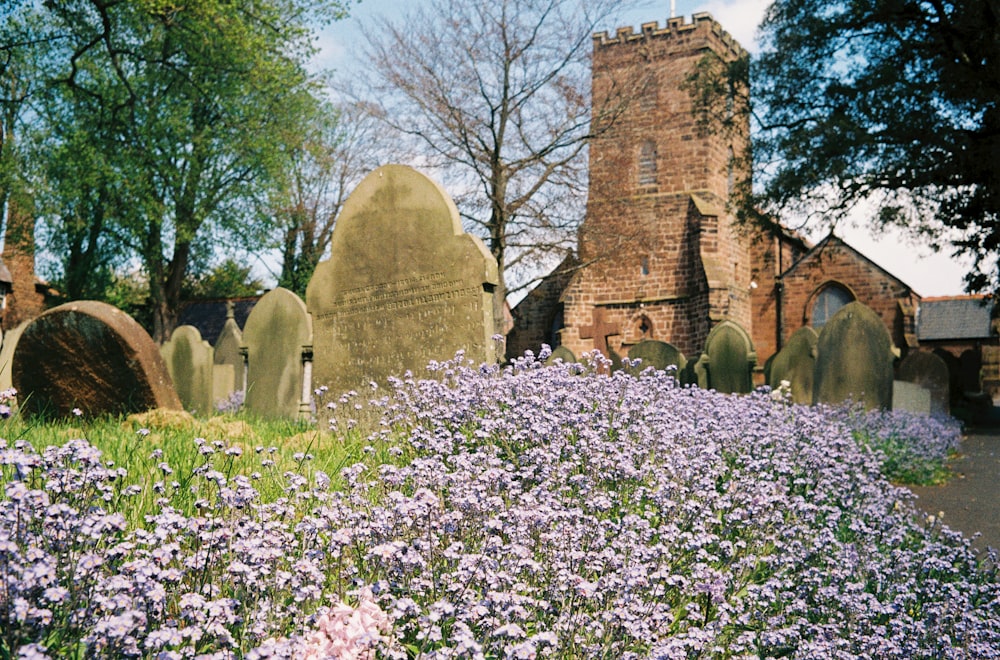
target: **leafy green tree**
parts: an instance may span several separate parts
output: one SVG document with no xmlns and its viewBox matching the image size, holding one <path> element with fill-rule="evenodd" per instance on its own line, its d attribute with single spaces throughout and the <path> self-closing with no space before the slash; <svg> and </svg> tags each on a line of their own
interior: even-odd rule
<svg viewBox="0 0 1000 660">
<path fill-rule="evenodd" d="M 239 263 L 231 258 L 227 258 L 217 265 L 196 277 L 191 278 L 186 282 L 183 293 L 185 298 L 223 298 L 242 297 L 258 295 L 265 288 L 264 283 L 253 275 L 251 266 Z"/>
<path fill-rule="evenodd" d="M 935 246 L 973 257 L 974 265 L 966 280 L 970 290 L 1000 290 L 1000 5 L 994 0 L 775 0 L 760 27 L 761 49 L 749 69 L 756 120 L 752 154 L 756 191 L 744 180 L 740 204 L 746 215 L 760 217 L 762 211 L 813 222 L 835 223 L 860 205 L 873 205 L 872 226 L 900 225 Z M 744 62 L 734 68 L 737 79 L 748 72 Z"/>
<path fill-rule="evenodd" d="M 44 92 L 35 98 L 36 157 L 43 159 L 72 147 L 88 154 L 48 170 L 53 197 L 45 220 L 58 226 L 51 234 L 97 234 L 94 245 L 108 239 L 120 253 L 138 256 L 148 280 L 155 340 L 169 336 L 176 322 L 182 288 L 194 255 L 221 232 L 256 232 L 264 218 L 255 202 L 276 178 L 282 166 L 280 136 L 287 136 L 316 105 L 307 99 L 316 86 L 304 67 L 312 51 L 312 30 L 344 12 L 341 0 L 202 0 L 191 4 L 166 0 L 66 0 L 56 3 L 22 3 L 22 14 L 46 26 L 47 39 L 36 42 L 43 51 Z M 58 129 L 62 124 L 84 128 L 68 134 Z M 87 158 L 101 161 L 96 171 L 88 169 Z M 88 193 L 86 203 L 72 196 L 74 191 Z"/>
</svg>

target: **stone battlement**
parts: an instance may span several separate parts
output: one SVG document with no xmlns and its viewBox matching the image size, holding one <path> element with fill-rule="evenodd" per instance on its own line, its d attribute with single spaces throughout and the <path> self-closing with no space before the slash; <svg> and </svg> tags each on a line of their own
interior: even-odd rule
<svg viewBox="0 0 1000 660">
<path fill-rule="evenodd" d="M 657 21 L 643 23 L 637 33 L 631 26 L 619 27 L 613 37 L 609 35 L 607 31 L 596 32 L 592 36 L 595 48 L 611 46 L 617 44 L 624 44 L 640 40 L 656 38 L 670 38 L 678 35 L 691 34 L 701 31 L 714 34 L 727 48 L 733 55 L 742 56 L 745 52 L 741 45 L 715 21 L 711 14 L 706 12 L 701 12 L 693 14 L 691 23 L 686 23 L 683 17 L 676 17 L 668 19 L 665 27 L 661 27 Z"/>
</svg>

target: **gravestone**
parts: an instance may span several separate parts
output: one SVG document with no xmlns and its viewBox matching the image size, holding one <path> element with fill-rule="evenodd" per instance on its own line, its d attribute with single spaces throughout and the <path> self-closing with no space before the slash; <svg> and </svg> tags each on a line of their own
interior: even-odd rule
<svg viewBox="0 0 1000 660">
<path fill-rule="evenodd" d="M 773 389 L 777 389 L 783 381 L 789 381 L 792 400 L 797 404 L 809 405 L 813 403 L 814 374 L 817 351 L 818 336 L 813 328 L 806 326 L 795 331 L 787 343 L 771 361 L 768 377 L 768 385 Z"/>
<path fill-rule="evenodd" d="M 929 391 L 931 399 L 929 412 L 933 414 L 942 414 L 946 415 L 950 413 L 950 378 L 948 366 L 940 357 L 931 352 L 919 350 L 910 353 L 900 362 L 897 373 L 898 380 L 913 383 Z"/>
<path fill-rule="evenodd" d="M 213 366 L 214 362 L 213 349 L 194 326 L 183 325 L 175 328 L 169 340 L 162 345 L 160 349 L 176 391 L 185 410 L 201 416 L 213 411 Z"/>
<path fill-rule="evenodd" d="M 460 350 L 474 362 L 495 362 L 494 292 L 498 282 L 497 264 L 480 240 L 462 232 L 458 211 L 449 196 L 429 178 L 407 166 L 387 165 L 371 173 L 358 186 L 344 205 L 332 237 L 330 259 L 319 264 L 308 286 L 305 299 L 314 324 L 314 384 L 329 387 L 332 395 L 368 387 L 369 382 L 383 382 L 390 376 L 422 372 L 431 360 L 448 361 Z"/>
<path fill-rule="evenodd" d="M 631 347 L 627 356 L 632 360 L 638 359 L 642 361 L 639 365 L 631 369 L 632 373 L 637 374 L 650 367 L 660 370 L 665 370 L 671 367 L 677 368 L 671 372 L 679 379 L 687 363 L 683 354 L 674 346 L 666 342 L 655 340 L 643 340 Z"/>
<path fill-rule="evenodd" d="M 289 289 L 277 288 L 262 296 L 248 317 L 243 332 L 243 349 L 246 353 L 247 367 L 247 388 L 244 406 L 249 411 L 264 418 L 296 418 L 300 414 L 304 398 L 308 398 L 309 385 L 307 381 L 303 355 L 309 352 L 312 339 L 312 324 L 304 302 Z"/>
<path fill-rule="evenodd" d="M 242 333 L 235 319 L 234 306 L 232 301 L 227 301 L 227 318 L 214 347 L 215 381 L 213 388 L 213 403 L 217 403 L 221 400 L 226 399 L 235 391 L 243 392 L 245 385 L 245 366 L 241 348 L 243 342 Z"/>
<path fill-rule="evenodd" d="M 156 408 L 181 409 L 181 404 L 173 387 L 165 364 L 156 345 L 143 328 L 125 313 L 105 303 L 93 301 L 80 301 L 65 304 L 44 312 L 26 325 L 14 350 L 12 378 L 22 412 L 28 415 L 43 413 L 66 417 L 76 408 L 86 416 L 128 414 Z"/>
<path fill-rule="evenodd" d="M 915 383 L 901 380 L 897 380 L 893 382 L 892 405 L 892 410 L 904 410 L 915 413 L 930 414 L 932 410 L 932 395 L 929 390 Z"/>
<path fill-rule="evenodd" d="M 7 390 L 13 387 L 12 374 L 12 367 L 14 350 L 24 329 L 30 321 L 25 321 L 3 334 L 2 345 L 0 348 L 0 390 Z"/>
<path fill-rule="evenodd" d="M 556 347 L 545 361 L 545 365 L 552 365 L 560 361 L 566 364 L 572 364 L 577 362 L 577 359 L 570 349 L 563 346 Z"/>
<path fill-rule="evenodd" d="M 892 403 L 894 353 L 891 338 L 881 318 L 872 310 L 855 300 L 841 308 L 823 327 L 818 340 L 814 379 L 814 403 L 839 404 L 849 399 L 863 404 L 866 409 L 889 409 Z"/>
<path fill-rule="evenodd" d="M 752 372 L 756 362 L 756 355 L 749 334 L 738 324 L 728 320 L 721 322 L 711 329 L 706 340 L 705 350 L 699 358 L 700 369 L 696 366 L 699 387 L 713 389 L 721 393 L 747 393 L 753 390 Z"/>
</svg>

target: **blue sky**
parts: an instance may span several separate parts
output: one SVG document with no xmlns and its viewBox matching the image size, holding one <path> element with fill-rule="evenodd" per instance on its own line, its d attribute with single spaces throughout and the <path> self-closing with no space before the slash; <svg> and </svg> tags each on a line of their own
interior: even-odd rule
<svg viewBox="0 0 1000 660">
<path fill-rule="evenodd" d="M 962 278 L 964 268 L 945 253 L 933 254 L 928 248 L 914 245 L 899 232 L 886 232 L 874 237 L 866 228 L 838 228 L 838 235 L 875 262 L 898 277 L 922 296 L 953 295 L 963 293 Z M 354 65 L 350 54 L 358 52 L 363 41 L 363 24 L 373 16 L 397 17 L 404 14 L 411 4 L 422 0 L 363 0 L 353 8 L 350 18 L 336 23 L 322 32 L 318 44 L 320 51 L 315 61 L 318 67 L 345 71 Z M 676 15 L 689 20 L 694 12 L 708 12 L 749 51 L 755 50 L 755 33 L 769 0 L 711 0 L 704 2 L 693 0 L 675 0 Z M 643 23 L 654 21 L 663 24 L 670 15 L 671 0 L 658 2 L 633 3 L 639 8 L 624 12 L 618 24 L 605 26 L 610 33 L 620 26 L 638 27 Z M 817 242 L 823 235 L 810 235 Z"/>
</svg>

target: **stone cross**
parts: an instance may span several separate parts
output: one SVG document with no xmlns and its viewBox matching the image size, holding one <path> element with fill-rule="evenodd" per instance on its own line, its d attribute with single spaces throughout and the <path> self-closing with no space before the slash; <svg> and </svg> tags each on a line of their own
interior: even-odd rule
<svg viewBox="0 0 1000 660">
<path fill-rule="evenodd" d="M 604 355 L 610 357 L 611 353 L 610 347 L 607 341 L 608 337 L 621 335 L 621 331 L 618 325 L 607 321 L 604 314 L 605 310 L 600 307 L 594 307 L 592 314 L 592 321 L 591 325 L 585 326 L 581 326 L 579 330 L 581 339 L 593 339 L 595 348 L 601 350 Z"/>
</svg>

